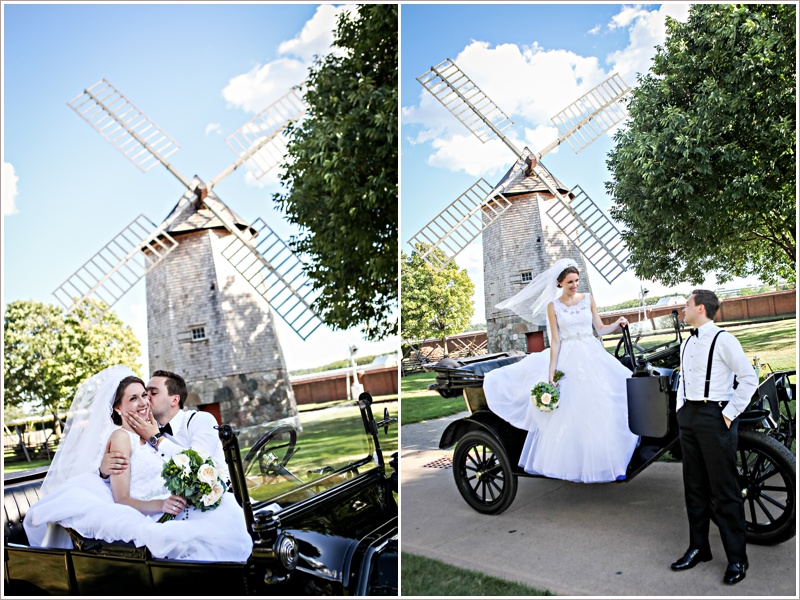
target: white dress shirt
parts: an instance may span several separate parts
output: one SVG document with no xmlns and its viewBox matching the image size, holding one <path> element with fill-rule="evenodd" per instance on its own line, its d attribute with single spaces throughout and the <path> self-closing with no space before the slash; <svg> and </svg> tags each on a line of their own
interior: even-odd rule
<svg viewBox="0 0 800 600">
<path fill-rule="evenodd" d="M 218 435 L 218 430 L 214 428 L 217 424 L 215 418 L 209 413 L 201 411 L 188 411 L 180 410 L 169 423 L 173 433 L 164 435 L 158 446 L 158 452 L 165 460 L 169 460 L 172 456 L 188 448 L 206 453 L 211 456 L 223 475 L 223 479 L 227 480 L 229 476 L 220 439 Z M 192 412 L 194 415 L 189 423 Z"/>
<path fill-rule="evenodd" d="M 758 386 L 758 379 L 737 338 L 728 332 L 722 332 L 717 339 L 713 357 L 708 400 L 729 402 L 721 413 L 731 421 L 745 410 Z M 677 397 L 676 410 L 680 410 L 685 401 L 703 400 L 705 388 L 709 349 L 716 334 L 721 330 L 712 320 L 697 329 L 697 335 L 688 337 L 681 346 L 681 366 Z M 737 390 L 733 389 L 734 375 L 738 382 Z"/>
</svg>

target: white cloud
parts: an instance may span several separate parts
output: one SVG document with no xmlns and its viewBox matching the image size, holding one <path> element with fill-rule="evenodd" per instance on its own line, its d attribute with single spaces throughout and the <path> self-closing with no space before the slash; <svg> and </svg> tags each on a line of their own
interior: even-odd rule
<svg viewBox="0 0 800 600">
<path fill-rule="evenodd" d="M 15 214 L 18 212 L 16 206 L 16 199 L 18 192 L 17 184 L 19 179 L 15 173 L 15 169 L 11 163 L 3 162 L 2 169 L 2 212 L 3 216 Z"/>
<path fill-rule="evenodd" d="M 596 35 L 601 31 L 602 27 L 600 24 L 598 24 L 587 32 L 590 35 Z"/>
<path fill-rule="evenodd" d="M 320 5 L 314 15 L 304 26 L 300 33 L 294 38 L 281 43 L 279 47 L 279 53 L 283 55 L 290 55 L 298 57 L 304 62 L 310 64 L 315 56 L 327 54 L 334 40 L 334 32 L 339 14 L 345 11 L 349 11 L 351 15 L 355 13 L 357 8 L 355 5 L 345 5 L 336 7 L 332 5 Z"/>
<path fill-rule="evenodd" d="M 222 129 L 220 123 L 209 123 L 206 127 L 205 134 L 208 138 L 209 134 L 214 133 L 218 135 L 222 135 Z"/>
<path fill-rule="evenodd" d="M 688 17 L 689 5 L 665 3 L 661 5 L 660 9 L 652 12 L 635 7 L 626 7 L 617 15 L 613 19 L 608 28 L 629 27 L 629 45 L 624 49 L 608 55 L 607 60 L 629 85 L 634 85 L 636 81 L 636 74 L 648 72 L 657 45 L 663 45 L 666 39 L 665 17 L 670 16 L 680 21 L 685 21 Z"/>
<path fill-rule="evenodd" d="M 257 113 L 289 91 L 291 87 L 301 83 L 307 77 L 307 65 L 297 59 L 281 58 L 262 66 L 258 65 L 248 72 L 233 77 L 223 91 L 223 96 L 230 107 L 240 108 L 248 112 Z"/>
<path fill-rule="evenodd" d="M 259 64 L 249 71 L 231 78 L 222 93 L 229 106 L 242 109 L 248 112 L 257 113 L 289 91 L 290 88 L 303 82 L 306 78 L 315 55 L 323 55 L 338 49 L 331 48 L 338 15 L 345 10 L 355 14 L 356 5 L 345 5 L 337 7 L 322 4 L 296 37 L 279 44 L 279 53 L 281 57 L 263 65 Z"/>
</svg>

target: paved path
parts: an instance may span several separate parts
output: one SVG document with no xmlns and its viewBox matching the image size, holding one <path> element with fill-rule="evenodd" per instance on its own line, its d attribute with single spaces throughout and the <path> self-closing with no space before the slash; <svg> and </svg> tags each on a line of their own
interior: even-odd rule
<svg viewBox="0 0 800 600">
<path fill-rule="evenodd" d="M 744 596 L 797 597 L 797 538 L 773 547 L 748 545 L 750 567 L 746 579 L 733 587 L 721 583 L 726 561 L 716 528 L 712 525 L 711 543 L 714 560 L 682 573 L 673 573 L 668 566 L 685 550 L 688 537 L 680 463 L 655 463 L 628 483 L 586 484 L 521 477 L 515 501 L 502 515 L 488 516 L 474 512 L 458 494 L 448 463 L 453 451 L 438 450 L 439 436 L 450 421 L 466 414 L 401 427 L 401 550 L 437 559 L 444 562 L 569 596 Z"/>
</svg>

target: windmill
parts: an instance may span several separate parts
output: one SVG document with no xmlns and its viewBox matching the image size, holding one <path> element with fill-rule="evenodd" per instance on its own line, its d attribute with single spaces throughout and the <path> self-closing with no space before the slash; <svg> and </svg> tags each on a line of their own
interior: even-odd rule
<svg viewBox="0 0 800 600">
<path fill-rule="evenodd" d="M 558 137 L 539 152 L 519 148 L 503 133 L 514 123 L 449 57 L 416 79 L 483 143 L 498 138 L 513 152 L 515 163 L 497 185 L 493 186 L 481 178 L 441 212 L 408 241 L 413 246 L 424 245 L 423 257 L 438 269 L 483 233 L 486 313 L 490 352 L 509 349 L 537 350 L 543 348 L 543 335 L 528 335 L 527 325 L 494 309 L 494 305 L 509 297 L 558 258 L 570 255 L 581 264 L 585 258 L 609 284 L 625 272 L 629 254 L 615 225 L 580 187 L 566 188 L 542 164 L 543 157 L 566 141 L 576 154 L 626 117 L 623 98 L 630 89 L 618 74 L 614 74 L 558 113 L 552 120 L 559 133 Z M 582 285 L 588 291 L 588 278 L 582 278 Z"/>
<path fill-rule="evenodd" d="M 302 88 L 293 88 L 226 138 L 237 159 L 207 184 L 198 177 L 186 178 L 166 159 L 179 149 L 174 140 L 104 78 L 68 102 L 69 106 L 144 173 L 160 162 L 186 189 L 178 202 L 160 225 L 141 214 L 59 286 L 53 294 L 73 314 L 102 316 L 144 276 L 147 290 L 149 354 L 151 368 L 176 371 L 185 377 L 190 394 L 187 403 L 213 412 L 219 421 L 241 424 L 296 415 L 296 406 L 271 313 L 279 315 L 304 341 L 322 322 L 312 308 L 315 295 L 302 263 L 281 238 L 260 218 L 248 224 L 221 200 L 213 188 L 243 164 L 258 179 L 280 162 L 286 150 L 280 134 L 290 122 L 302 118 L 306 110 Z"/>
</svg>

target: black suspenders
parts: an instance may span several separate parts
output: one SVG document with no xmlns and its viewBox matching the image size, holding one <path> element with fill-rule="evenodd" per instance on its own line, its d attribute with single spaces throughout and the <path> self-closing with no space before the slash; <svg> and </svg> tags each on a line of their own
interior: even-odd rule
<svg viewBox="0 0 800 600">
<path fill-rule="evenodd" d="M 717 338 L 725 330 L 719 330 L 713 338 L 710 348 L 708 357 L 705 381 L 704 394 L 703 398 L 708 399 L 710 388 L 710 384 L 714 350 Z M 686 392 L 685 377 L 682 377 L 684 392 L 684 399 L 686 399 Z M 683 366 L 683 357 L 686 347 L 685 343 L 681 357 L 681 363 Z M 734 390 L 738 383 L 734 378 Z"/>
</svg>

